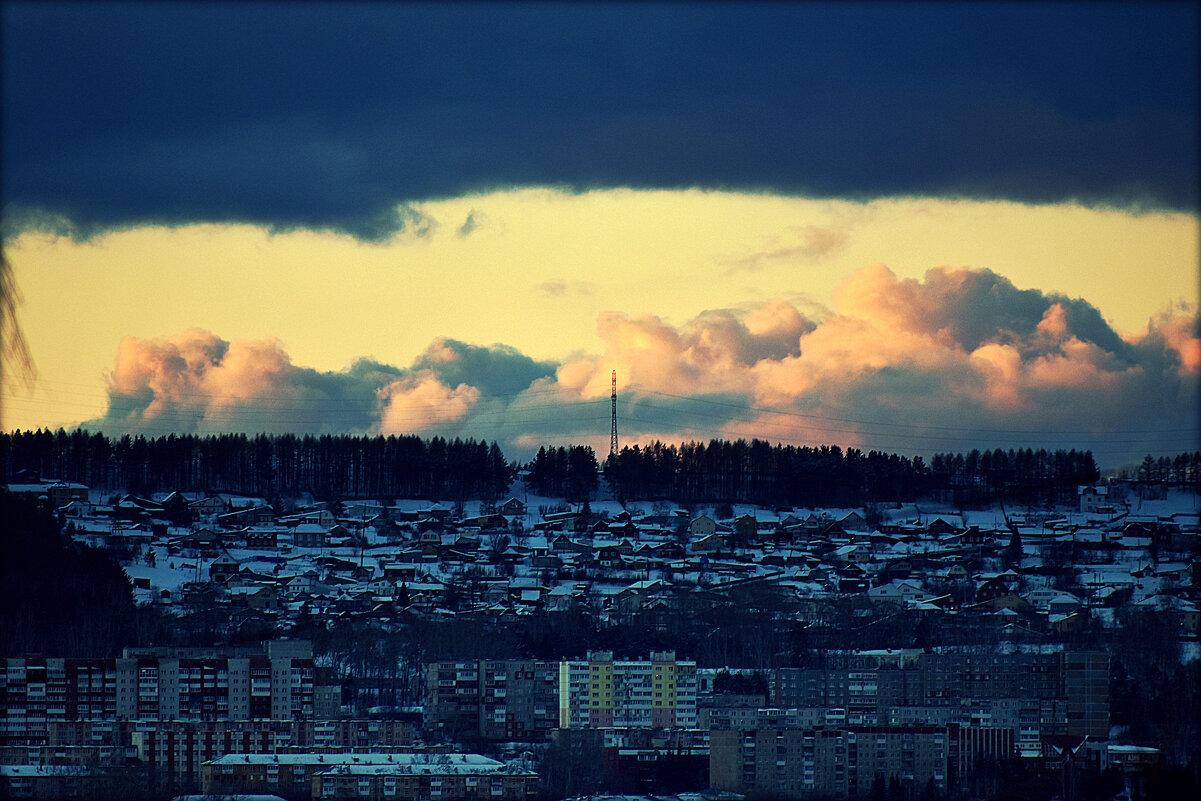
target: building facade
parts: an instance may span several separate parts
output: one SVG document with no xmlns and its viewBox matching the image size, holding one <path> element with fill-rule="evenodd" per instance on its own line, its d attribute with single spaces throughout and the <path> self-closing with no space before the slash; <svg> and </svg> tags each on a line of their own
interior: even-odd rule
<svg viewBox="0 0 1201 801">
<path fill-rule="evenodd" d="M 450 754 L 412 753 L 310 754 L 230 754 L 204 763 L 201 788 L 204 794 L 246 793 L 270 793 L 293 797 L 311 797 L 315 799 L 361 799 L 407 801 L 485 801 L 532 801 L 538 793 L 538 778 L 535 772 L 509 767 L 498 761 L 475 754 Z"/>
<path fill-rule="evenodd" d="M 548 661 L 508 660 L 479 660 L 431 663 L 427 667 L 427 729 L 453 739 L 467 734 L 492 739 L 545 740 L 555 728 L 668 727 L 696 727 L 696 662 L 676 660 L 674 652 L 654 652 L 648 660 L 615 660 L 611 652 L 590 653 L 586 660 Z"/>
<path fill-rule="evenodd" d="M 84 720 L 124 721 L 135 720 L 254 720 L 311 719 L 316 717 L 318 700 L 328 705 L 333 695 L 329 688 L 318 689 L 310 643 L 302 641 L 268 641 L 260 652 L 232 654 L 214 649 L 126 649 L 122 657 L 113 659 L 74 659 L 32 656 L 7 658 L 0 680 L 0 744 L 36 744 L 48 741 L 49 723 Z"/>
<path fill-rule="evenodd" d="M 949 742 L 947 728 L 931 726 L 853 726 L 842 728 L 818 728 L 742 731 L 722 730 L 710 733 L 710 784 L 716 789 L 742 793 L 760 793 L 782 798 L 802 798 L 808 796 L 833 796 L 841 798 L 876 796 L 893 781 L 920 791 L 932 786 L 941 793 L 947 788 Z"/>
<path fill-rule="evenodd" d="M 922 653 L 904 666 L 877 663 L 865 656 L 848 657 L 844 664 L 824 669 L 782 668 L 770 674 L 770 704 L 784 708 L 835 708 L 845 710 L 848 725 L 883 725 L 898 708 L 977 707 L 1004 701 L 1020 702 L 1025 709 L 1036 708 L 1042 733 L 1084 735 L 1106 738 L 1109 730 L 1108 657 L 1102 652 L 1071 651 L 1055 653 L 974 654 L 970 653 Z"/>
</svg>

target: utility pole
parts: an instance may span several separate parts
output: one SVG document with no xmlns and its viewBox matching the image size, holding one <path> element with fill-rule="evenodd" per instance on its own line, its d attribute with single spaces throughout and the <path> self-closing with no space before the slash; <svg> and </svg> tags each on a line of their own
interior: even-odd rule
<svg viewBox="0 0 1201 801">
<path fill-rule="evenodd" d="M 610 455 L 616 455 L 618 451 L 617 405 L 617 382 L 616 371 L 613 369 L 611 379 L 611 432 Z"/>
</svg>

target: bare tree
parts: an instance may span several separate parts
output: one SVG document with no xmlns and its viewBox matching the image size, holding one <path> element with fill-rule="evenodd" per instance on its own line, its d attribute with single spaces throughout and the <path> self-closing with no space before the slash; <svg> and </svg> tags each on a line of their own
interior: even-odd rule
<svg viewBox="0 0 1201 801">
<path fill-rule="evenodd" d="M 31 389 L 36 378 L 36 369 L 16 313 L 22 299 L 6 255 L 0 252 L 0 380 L 8 371 L 17 379 L 18 383 L 27 389 Z M 0 406 L 0 424 L 2 421 L 2 406 Z"/>
</svg>

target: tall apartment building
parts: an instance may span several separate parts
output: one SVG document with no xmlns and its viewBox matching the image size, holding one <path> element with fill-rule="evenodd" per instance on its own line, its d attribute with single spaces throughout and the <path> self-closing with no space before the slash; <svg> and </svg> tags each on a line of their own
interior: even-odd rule
<svg viewBox="0 0 1201 801">
<path fill-rule="evenodd" d="M 49 723 L 82 720 L 239 720 L 312 718 L 323 712 L 337 714 L 338 687 L 318 687 L 310 643 L 303 641 L 274 641 L 257 652 L 204 649 L 128 649 L 117 659 L 71 659 L 28 656 L 8 658 L 0 682 L 0 744 L 36 744 L 47 741 Z"/>
<path fill-rule="evenodd" d="M 558 717 L 558 672 L 556 663 L 533 661 L 489 661 L 481 664 L 480 735 L 488 739 L 525 740 L 544 737 L 544 733 L 554 728 Z"/>
<path fill-rule="evenodd" d="M 947 787 L 949 742 L 947 727 L 927 726 L 876 726 L 847 728 L 815 728 L 744 731 L 714 730 L 710 738 L 710 783 L 714 788 L 742 793 L 756 792 L 783 798 L 801 798 L 813 795 L 847 797 L 869 796 L 885 787 L 893 779 L 922 791 L 931 783 L 942 792 Z"/>
<path fill-rule="evenodd" d="M 1063 663 L 1064 689 L 1067 705 L 1067 735 L 1085 735 L 1104 739 L 1108 737 L 1109 727 L 1109 660 L 1104 652 L 1066 652 Z"/>
<path fill-rule="evenodd" d="M 828 669 L 778 669 L 770 677 L 771 704 L 786 708 L 836 708 L 845 710 L 848 725 L 884 724 L 898 707 L 969 707 L 1009 699 L 1039 708 L 1042 733 L 1087 734 L 1096 737 L 1108 736 L 1108 658 L 1102 651 L 1024 654 L 924 653 L 908 661 L 905 667 L 873 665 L 865 661 Z"/>
<path fill-rule="evenodd" d="M 554 728 L 661 727 L 694 727 L 696 723 L 696 663 L 676 660 L 674 652 L 654 652 L 648 660 L 615 660 L 611 652 L 590 653 L 587 659 L 563 661 L 483 660 L 431 663 L 427 668 L 427 727 L 452 737 L 470 734 L 493 739 L 546 739 Z"/>
<path fill-rule="evenodd" d="M 648 661 L 614 660 L 612 652 L 593 652 L 585 660 L 560 664 L 559 702 L 560 706 L 559 724 L 562 728 L 583 727 L 597 728 L 626 727 L 666 728 L 673 727 L 696 727 L 696 662 L 676 660 L 674 652 L 654 652 Z"/>
<path fill-rule="evenodd" d="M 427 664 L 425 723 L 427 729 L 439 732 L 449 739 L 456 740 L 464 736 L 479 736 L 484 724 L 481 702 L 483 694 L 481 675 L 481 660 L 467 661 L 447 661 Z M 502 681 L 494 674 L 491 679 L 494 685 Z M 498 688 L 494 686 L 492 692 L 494 699 Z M 503 680 L 507 682 L 507 671 Z M 492 663 L 498 665 L 508 663 Z"/>
</svg>

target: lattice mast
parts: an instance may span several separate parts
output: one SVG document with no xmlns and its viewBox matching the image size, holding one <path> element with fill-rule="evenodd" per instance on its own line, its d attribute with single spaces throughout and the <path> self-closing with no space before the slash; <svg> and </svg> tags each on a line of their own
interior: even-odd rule
<svg viewBox="0 0 1201 801">
<path fill-rule="evenodd" d="M 617 384 L 616 371 L 613 369 L 611 379 L 611 431 L 610 454 L 618 454 L 618 449 L 617 407 Z"/>
</svg>

